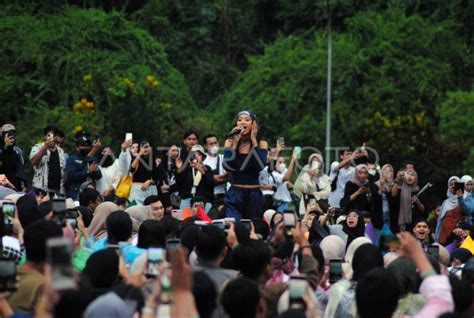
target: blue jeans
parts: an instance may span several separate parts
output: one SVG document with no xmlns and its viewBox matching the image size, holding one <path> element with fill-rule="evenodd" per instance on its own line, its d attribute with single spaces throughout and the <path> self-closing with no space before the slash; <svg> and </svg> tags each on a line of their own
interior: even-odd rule
<svg viewBox="0 0 474 318">
<path fill-rule="evenodd" d="M 264 198 L 262 192 L 259 188 L 237 188 L 232 186 L 226 194 L 224 201 L 226 208 L 226 217 L 233 217 L 237 221 L 243 218 L 246 219 L 251 219 L 257 217 L 261 218 L 264 212 L 263 210 L 265 205 Z"/>
<path fill-rule="evenodd" d="M 276 203 L 277 211 L 279 212 L 283 212 L 289 209 L 290 203 L 291 202 L 277 201 Z"/>
</svg>

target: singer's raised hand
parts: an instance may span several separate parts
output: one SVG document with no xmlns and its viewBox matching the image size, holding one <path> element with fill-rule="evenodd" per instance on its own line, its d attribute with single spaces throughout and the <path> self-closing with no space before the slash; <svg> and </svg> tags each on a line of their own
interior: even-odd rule
<svg viewBox="0 0 474 318">
<path fill-rule="evenodd" d="M 258 132 L 258 126 L 256 121 L 254 120 L 252 124 L 251 137 L 252 144 L 255 146 L 258 146 L 257 136 Z"/>
<path fill-rule="evenodd" d="M 240 131 L 240 133 L 236 134 L 235 135 L 231 137 L 226 139 L 225 143 L 225 147 L 230 147 L 235 148 L 240 140 L 242 134 L 245 130 L 241 126 L 237 126 L 233 128 L 229 134 L 230 136 L 233 132 Z"/>
</svg>

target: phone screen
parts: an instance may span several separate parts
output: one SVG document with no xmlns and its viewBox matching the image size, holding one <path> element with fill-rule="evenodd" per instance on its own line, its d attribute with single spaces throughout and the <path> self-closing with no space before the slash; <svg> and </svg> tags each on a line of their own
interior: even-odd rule
<svg viewBox="0 0 474 318">
<path fill-rule="evenodd" d="M 125 136 L 125 140 L 133 140 L 133 134 L 131 133 L 126 133 Z"/>
<path fill-rule="evenodd" d="M 306 290 L 307 286 L 307 282 L 305 277 L 297 276 L 292 276 L 291 278 L 290 276 L 289 287 L 289 304 L 290 308 L 295 309 L 304 309 L 305 307 L 305 303 L 303 299 L 303 296 Z"/>
<path fill-rule="evenodd" d="M 251 229 L 251 220 L 247 219 L 241 219 L 240 221 L 247 230 L 250 231 Z"/>
<path fill-rule="evenodd" d="M 168 239 L 166 243 L 166 248 L 169 249 L 176 249 L 181 247 L 181 240 L 179 239 Z"/>
<path fill-rule="evenodd" d="M 0 260 L 0 292 L 9 291 L 14 291 L 17 289 L 16 286 L 16 262 L 13 260 Z"/>
<path fill-rule="evenodd" d="M 61 290 L 72 289 L 76 287 L 76 283 L 74 277 L 74 271 L 71 263 L 72 257 L 73 248 L 72 243 L 70 240 L 62 238 L 52 238 L 47 241 L 47 250 L 48 262 L 52 265 L 53 287 L 57 290 Z"/>
<path fill-rule="evenodd" d="M 172 250 L 176 249 L 181 248 L 181 240 L 179 239 L 168 239 L 166 242 L 166 248 L 167 252 L 166 254 L 166 258 L 168 262 L 171 262 L 172 258 L 172 257 L 171 253 L 168 253 Z"/>
<path fill-rule="evenodd" d="M 77 227 L 77 223 L 78 211 L 75 209 L 67 209 L 65 215 L 66 222 L 72 226 L 73 228 Z"/>
<path fill-rule="evenodd" d="M 285 235 L 289 237 L 291 237 L 293 234 L 293 229 L 296 223 L 296 216 L 294 212 L 292 211 L 284 211 L 283 218 L 284 225 L 285 231 Z"/>
<path fill-rule="evenodd" d="M 289 288 L 290 298 L 295 299 L 299 299 L 303 297 L 306 287 L 307 283 L 305 278 L 301 277 L 291 277 L 290 280 Z"/>
<path fill-rule="evenodd" d="M 223 221 L 213 221 L 212 224 L 218 227 L 223 230 L 225 230 L 225 222 Z"/>
<path fill-rule="evenodd" d="M 437 259 L 439 258 L 439 246 L 433 245 L 429 246 L 428 245 L 427 253 Z"/>
<path fill-rule="evenodd" d="M 54 198 L 53 200 L 52 207 L 54 212 L 61 212 L 66 210 L 66 202 L 64 198 Z"/>
<path fill-rule="evenodd" d="M 164 250 L 161 248 L 148 248 L 147 253 L 147 266 L 145 274 L 150 277 L 154 277 L 160 274 L 160 269 L 159 265 L 162 264 L 164 257 Z"/>
<path fill-rule="evenodd" d="M 299 158 L 301 157 L 301 151 L 302 151 L 300 146 L 296 146 L 293 151 L 295 155 Z"/>
<path fill-rule="evenodd" d="M 2 208 L 2 210 L 4 214 L 4 224 L 9 226 L 10 224 L 11 226 L 11 222 L 8 217 L 9 217 L 13 218 L 15 213 L 15 204 L 12 202 L 4 202 Z"/>
<path fill-rule="evenodd" d="M 336 282 L 342 278 L 342 260 L 338 259 L 334 259 L 329 261 L 329 273 L 330 283 L 332 284 Z"/>
<path fill-rule="evenodd" d="M 284 218 L 284 225 L 287 226 L 294 227 L 296 222 L 295 219 L 295 213 L 292 211 L 285 211 L 283 216 Z"/>
</svg>

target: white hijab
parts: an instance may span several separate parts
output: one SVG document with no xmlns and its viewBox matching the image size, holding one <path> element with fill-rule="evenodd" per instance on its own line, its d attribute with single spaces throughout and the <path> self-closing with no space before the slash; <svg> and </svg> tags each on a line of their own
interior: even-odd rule
<svg viewBox="0 0 474 318">
<path fill-rule="evenodd" d="M 324 174 L 324 163 L 323 158 L 319 153 L 314 153 L 309 156 L 308 160 L 308 164 L 305 165 L 296 180 L 294 186 L 294 192 L 298 197 L 302 197 L 303 193 L 306 193 L 306 188 L 314 188 L 315 190 L 317 184 L 320 188 L 324 188 L 326 186 L 323 181 L 327 178 L 323 178 Z M 319 163 L 319 168 L 318 166 L 316 170 L 316 174 L 312 179 L 309 175 L 307 171 L 316 169 L 311 165 L 315 157 Z"/>
<path fill-rule="evenodd" d="M 448 181 L 447 198 L 442 204 L 440 211 L 440 217 L 444 219 L 446 212 L 455 208 L 458 206 L 458 199 L 456 195 L 450 191 L 450 184 L 452 180 L 455 180 L 456 182 L 460 182 L 460 178 L 456 176 L 451 176 Z"/>
</svg>

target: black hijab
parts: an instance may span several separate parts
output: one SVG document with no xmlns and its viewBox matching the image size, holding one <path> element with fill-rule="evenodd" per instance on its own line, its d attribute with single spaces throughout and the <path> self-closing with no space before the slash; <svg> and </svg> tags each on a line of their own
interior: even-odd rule
<svg viewBox="0 0 474 318">
<path fill-rule="evenodd" d="M 359 237 L 361 237 L 365 235 L 365 224 L 360 212 L 357 210 L 350 210 L 348 214 L 353 212 L 357 213 L 358 217 L 358 219 L 357 224 L 355 228 L 350 228 L 347 223 L 347 217 L 343 224 L 343 230 L 348 236 L 347 240 L 346 249 L 350 244 L 352 241 Z"/>
<path fill-rule="evenodd" d="M 91 286 L 90 287 L 98 289 L 107 289 L 111 288 L 116 281 L 118 277 L 119 265 L 119 258 L 116 250 L 112 249 L 105 249 L 96 252 L 91 255 L 87 261 L 84 269 L 82 275 L 87 279 Z"/>
<path fill-rule="evenodd" d="M 382 254 L 376 246 L 372 244 L 363 244 L 355 251 L 354 256 L 352 261 L 353 275 L 353 280 L 356 281 L 360 280 L 361 277 L 372 269 L 378 267 L 384 267 L 384 262 Z"/>
</svg>

